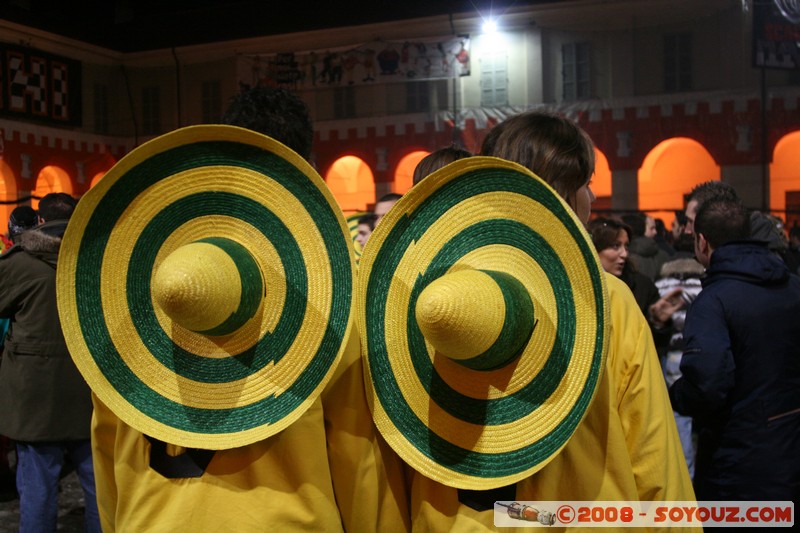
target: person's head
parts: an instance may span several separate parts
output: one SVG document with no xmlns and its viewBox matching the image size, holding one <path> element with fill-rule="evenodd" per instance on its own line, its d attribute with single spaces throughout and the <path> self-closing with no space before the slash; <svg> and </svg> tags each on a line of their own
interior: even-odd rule
<svg viewBox="0 0 800 533">
<path fill-rule="evenodd" d="M 645 230 L 644 234 L 646 237 L 655 238 L 659 234 L 658 227 L 658 222 L 654 217 L 647 215 L 645 221 Z M 663 229 L 663 221 L 660 221 L 662 227 Z"/>
<path fill-rule="evenodd" d="M 356 240 L 363 249 L 374 228 L 375 220 L 375 215 L 370 213 L 362 216 L 358 219 Z"/>
<path fill-rule="evenodd" d="M 413 175 L 413 185 L 415 185 L 428 175 L 454 161 L 464 158 L 473 156 L 472 152 L 454 146 L 442 148 L 431 153 L 421 159 L 415 168 Z"/>
<path fill-rule="evenodd" d="M 633 238 L 641 237 L 646 235 L 647 225 L 647 216 L 642 212 L 636 212 L 623 214 L 621 217 L 623 222 L 630 227 L 632 239 Z"/>
<path fill-rule="evenodd" d="M 673 241 L 677 241 L 679 239 L 680 235 L 684 234 L 684 230 L 687 221 L 686 214 L 684 210 L 675 210 L 674 213 L 675 217 L 673 220 L 671 230 L 672 228 Z"/>
<path fill-rule="evenodd" d="M 785 225 L 783 219 L 778 216 L 770 214 L 764 215 L 773 223 L 776 233 L 785 245 L 789 243 Z"/>
<path fill-rule="evenodd" d="M 594 171 L 595 161 L 594 145 L 588 135 L 573 122 L 559 115 L 538 111 L 530 111 L 509 118 L 494 126 L 487 135 L 482 145 L 481 155 L 495 156 L 521 164 L 536 174 L 553 187 L 572 208 L 584 224 L 588 222 L 591 211 L 591 203 L 596 199 L 589 188 L 589 182 Z"/>
<path fill-rule="evenodd" d="M 783 229 L 783 224 L 782 220 L 778 218 L 760 211 L 754 211 L 750 213 L 750 238 L 756 240 L 762 241 L 767 243 L 770 250 L 782 256 L 789 247 L 788 239 Z"/>
<path fill-rule="evenodd" d="M 252 87 L 242 84 L 240 92 L 232 98 L 226 111 L 221 119 L 221 123 L 247 128 L 273 138 L 289 147 L 307 160 L 310 158 L 313 138 L 313 128 L 307 106 L 297 95 L 285 89 L 258 86 Z"/>
<path fill-rule="evenodd" d="M 711 256 L 714 250 L 727 243 L 733 241 L 746 239 L 750 238 L 750 215 L 739 200 L 724 196 L 718 196 L 705 201 L 697 210 L 694 222 L 695 255 L 700 263 L 707 267 L 710 263 Z"/>
<path fill-rule="evenodd" d="M 712 181 L 704 182 L 694 187 L 689 195 L 685 212 L 686 218 L 686 223 L 684 226 L 684 232 L 690 234 L 694 233 L 694 228 L 697 211 L 705 202 L 713 198 L 720 197 L 738 201 L 739 199 L 738 195 L 733 187 L 720 181 Z"/>
<path fill-rule="evenodd" d="M 8 236 L 14 244 L 18 241 L 18 236 L 25 231 L 38 225 L 39 221 L 38 215 L 34 209 L 26 204 L 15 208 L 11 214 L 8 223 Z"/>
<path fill-rule="evenodd" d="M 374 212 L 375 218 L 374 223 L 375 227 L 385 215 L 391 208 L 391 207 L 403 196 L 397 193 L 387 193 L 379 198 L 375 205 Z"/>
<path fill-rule="evenodd" d="M 589 222 L 587 227 L 604 270 L 618 277 L 622 275 L 628 260 L 628 250 L 631 237 L 631 229 L 621 221 L 611 218 L 599 217 Z"/>
<path fill-rule="evenodd" d="M 77 200 L 67 193 L 60 192 L 56 193 L 50 193 L 44 196 L 40 201 L 38 207 L 38 215 L 42 222 L 48 222 L 58 220 L 68 220 L 71 216 L 77 204 Z"/>
</svg>

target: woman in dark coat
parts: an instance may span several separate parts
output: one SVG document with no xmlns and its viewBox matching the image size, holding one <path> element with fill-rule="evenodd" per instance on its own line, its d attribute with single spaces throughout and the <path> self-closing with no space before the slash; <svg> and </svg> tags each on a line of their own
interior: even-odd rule
<svg viewBox="0 0 800 533">
<path fill-rule="evenodd" d="M 649 319 L 649 307 L 659 300 L 659 292 L 653 281 L 648 277 L 636 271 L 632 263 L 628 260 L 631 237 L 631 229 L 621 221 L 611 218 L 600 217 L 588 222 L 588 229 L 604 270 L 622 279 L 631 290 L 644 316 Z"/>
</svg>

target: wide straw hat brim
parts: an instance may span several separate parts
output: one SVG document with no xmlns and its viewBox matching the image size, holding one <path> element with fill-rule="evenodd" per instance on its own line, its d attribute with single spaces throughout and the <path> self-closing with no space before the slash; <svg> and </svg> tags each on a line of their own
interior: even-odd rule
<svg viewBox="0 0 800 533">
<path fill-rule="evenodd" d="M 603 272 L 589 237 L 572 210 L 550 186 L 520 165 L 496 158 L 474 157 L 457 161 L 428 176 L 401 198 L 375 229 L 361 258 L 357 288 L 358 319 L 365 362 L 368 399 L 377 428 L 396 452 L 417 471 L 439 483 L 463 489 L 486 490 L 520 481 L 544 467 L 568 442 L 593 399 L 604 365 L 609 335 L 608 302 Z M 436 351 L 423 335 L 415 318 L 415 309 L 422 290 L 444 275 L 467 270 L 504 272 L 523 284 L 533 303 L 535 326 L 519 357 L 494 370 L 473 370 Z"/>
<path fill-rule="evenodd" d="M 226 449 L 246 445 L 275 435 L 302 415 L 318 397 L 339 361 L 352 321 L 354 261 L 350 236 L 344 216 L 321 178 L 305 160 L 279 142 L 249 130 L 230 126 L 194 126 L 168 133 L 137 148 L 121 160 L 80 200 L 63 239 L 57 274 L 58 309 L 67 344 L 79 370 L 99 399 L 127 424 L 152 437 L 180 446 L 209 449 Z M 242 284 L 242 301 L 247 300 L 251 313 L 232 330 L 191 331 L 170 318 L 154 298 L 156 273 L 167 258 L 191 243 L 216 241 L 232 242 L 250 256 L 257 292 Z M 230 298 L 232 287 L 215 287 L 220 297 Z"/>
</svg>

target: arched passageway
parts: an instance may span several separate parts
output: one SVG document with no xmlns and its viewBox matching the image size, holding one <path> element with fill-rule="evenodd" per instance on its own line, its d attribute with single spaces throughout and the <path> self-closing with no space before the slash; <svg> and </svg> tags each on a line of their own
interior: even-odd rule
<svg viewBox="0 0 800 533">
<path fill-rule="evenodd" d="M 607 158 L 601 151 L 595 148 L 595 170 L 591 180 L 591 185 L 590 187 L 596 198 L 593 208 L 596 212 L 609 211 L 612 207 L 611 199 L 612 197 L 612 181 L 611 172 Z"/>
<path fill-rule="evenodd" d="M 405 194 L 413 185 L 413 175 L 416 167 L 420 160 L 427 156 L 430 152 L 422 150 L 412 152 L 403 157 L 398 164 L 393 182 L 392 191 L 401 194 Z"/>
<path fill-rule="evenodd" d="M 47 194 L 55 192 L 63 192 L 69 194 L 73 194 L 73 187 L 69 176 L 66 171 L 57 166 L 50 165 L 43 168 L 38 175 L 35 188 L 31 195 L 40 198 Z M 31 200 L 31 204 L 34 209 L 38 209 L 39 200 L 35 198 Z"/>
<path fill-rule="evenodd" d="M 674 210 L 684 209 L 684 198 L 695 185 L 707 181 L 720 179 L 720 168 L 705 147 L 693 139 L 680 137 L 663 141 L 653 148 L 645 158 L 643 164 L 638 173 L 638 186 L 639 210 L 647 211 L 654 217 L 663 219 L 668 228 L 674 217 Z"/>
<path fill-rule="evenodd" d="M 375 186 L 373 173 L 367 164 L 357 156 L 348 155 L 337 159 L 333 164 L 325 177 L 325 181 L 336 199 L 341 209 L 346 212 L 366 211 L 375 200 Z"/>
<path fill-rule="evenodd" d="M 0 223 L 2 223 L 2 227 L 0 227 L 0 232 L 5 233 L 7 229 L 8 221 L 11 213 L 17 204 L 4 202 L 14 202 L 17 198 L 17 192 L 16 181 L 13 172 L 6 162 L 0 159 L 0 199 L 5 203 L 0 203 Z"/>
<path fill-rule="evenodd" d="M 770 208 L 777 211 L 778 215 L 785 219 L 787 228 L 791 228 L 794 224 L 800 225 L 800 130 L 784 136 L 776 145 L 773 155 L 773 161 L 770 167 Z M 781 213 L 784 209 L 786 213 Z"/>
</svg>

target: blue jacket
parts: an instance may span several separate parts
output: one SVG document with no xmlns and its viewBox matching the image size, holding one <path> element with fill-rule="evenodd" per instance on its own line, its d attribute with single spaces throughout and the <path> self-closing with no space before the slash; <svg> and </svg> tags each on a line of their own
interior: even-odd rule
<svg viewBox="0 0 800 533">
<path fill-rule="evenodd" d="M 702 291 L 689 309 L 684 330 L 685 349 L 680 367 L 683 375 L 669 390 L 673 407 L 678 413 L 694 416 L 699 435 L 695 486 L 698 500 L 798 500 L 800 494 L 800 278 L 790 274 L 784 263 L 764 245 L 752 240 L 725 244 L 713 252 Z"/>
</svg>

